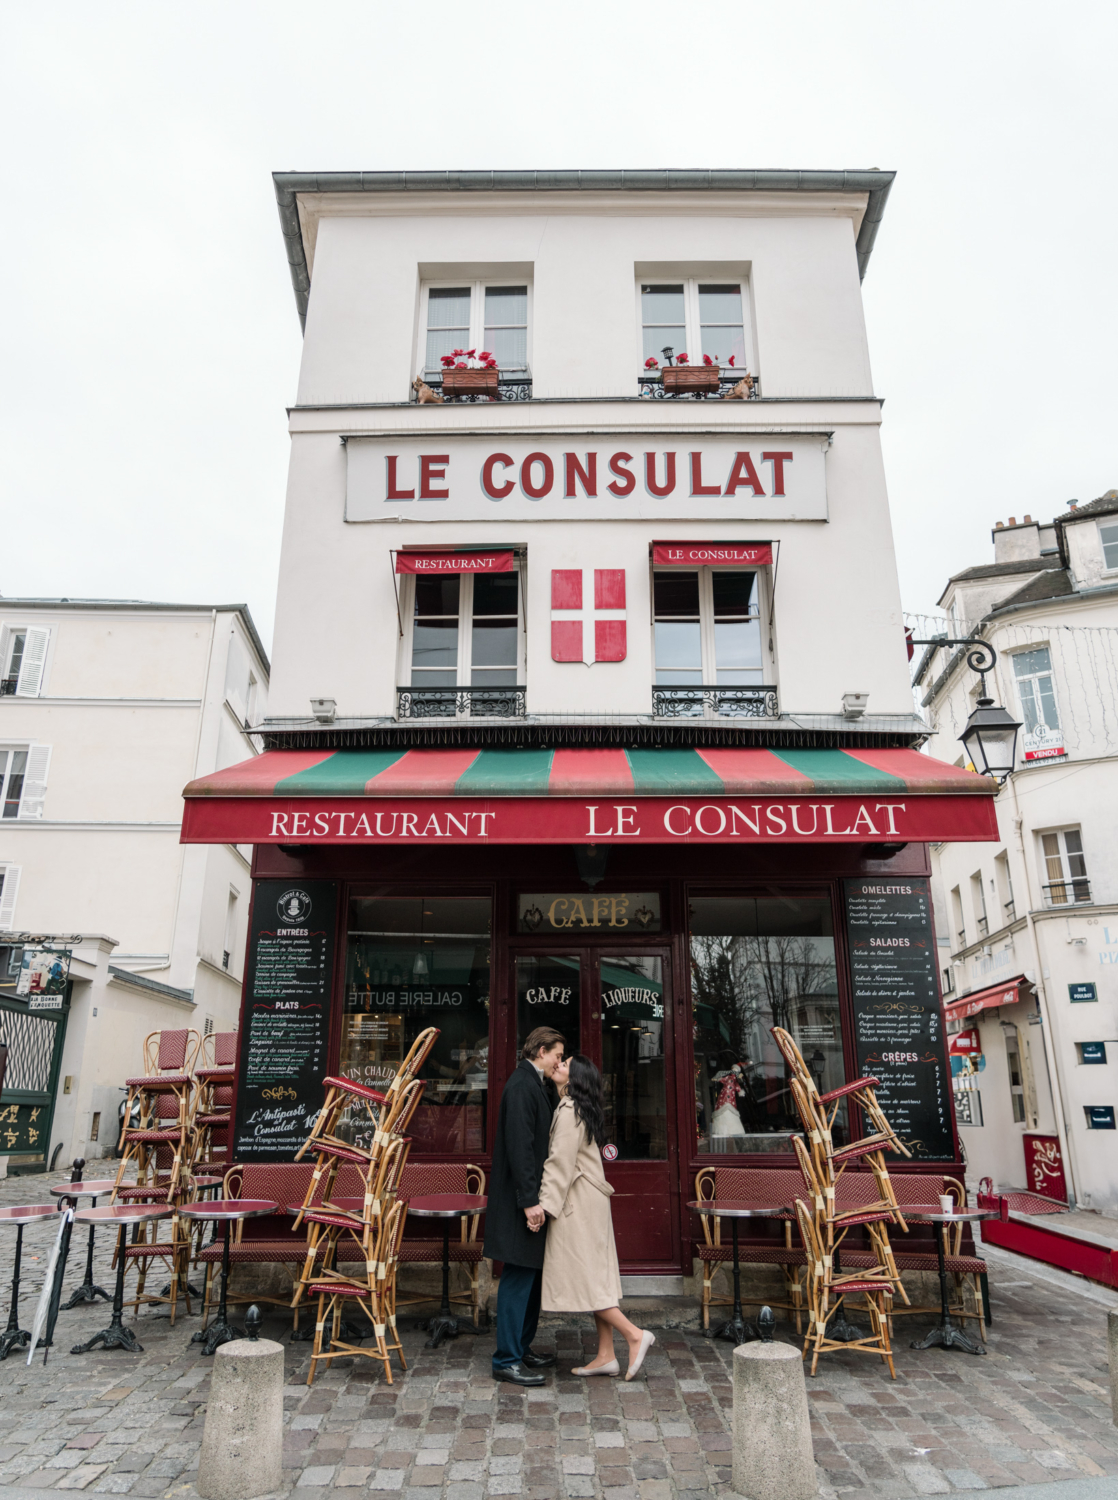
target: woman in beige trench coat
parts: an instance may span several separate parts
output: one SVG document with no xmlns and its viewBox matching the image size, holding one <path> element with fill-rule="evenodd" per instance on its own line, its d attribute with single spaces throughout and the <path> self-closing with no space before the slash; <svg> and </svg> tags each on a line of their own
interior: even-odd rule
<svg viewBox="0 0 1118 1500">
<path fill-rule="evenodd" d="M 638 1373 L 655 1336 L 634 1326 L 620 1310 L 621 1284 L 610 1205 L 613 1188 L 606 1182 L 600 1148 L 606 1142 L 601 1076 L 591 1060 L 578 1054 L 562 1063 L 554 1076 L 562 1097 L 551 1123 L 549 1154 L 544 1169 L 538 1200 L 550 1219 L 543 1270 L 541 1307 L 546 1311 L 594 1312 L 600 1346 L 594 1361 L 571 1372 L 580 1376 L 611 1376 L 620 1373 L 613 1346 L 614 1329 L 621 1333 L 629 1346 L 628 1381 Z"/>
</svg>

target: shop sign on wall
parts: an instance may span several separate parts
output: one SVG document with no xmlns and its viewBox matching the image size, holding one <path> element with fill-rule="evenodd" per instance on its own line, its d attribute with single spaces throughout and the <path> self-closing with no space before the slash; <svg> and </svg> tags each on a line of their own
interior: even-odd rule
<svg viewBox="0 0 1118 1500">
<path fill-rule="evenodd" d="M 417 520 L 775 519 L 825 521 L 827 517 L 825 458 L 827 435 L 739 435 L 725 439 L 659 432 L 562 441 L 502 437 L 426 436 L 422 439 L 348 437 L 345 519 L 350 522 Z"/>
<path fill-rule="evenodd" d="M 604 933 L 658 933 L 661 929 L 660 894 L 651 892 L 594 894 L 577 893 L 529 893 L 518 896 L 518 931 L 532 933 L 563 932 L 567 934 L 588 931 Z"/>
<path fill-rule="evenodd" d="M 896 880 L 846 880 L 847 924 L 859 1074 L 881 1079 L 877 1095 L 883 1111 L 916 1160 L 953 1161 L 955 1152 L 951 1118 L 951 1083 L 936 972 L 936 952 L 927 880 L 915 879 Z"/>
<path fill-rule="evenodd" d="M 290 1161 L 309 1133 L 322 1102 L 335 954 L 336 892 L 335 882 L 272 880 L 257 883 L 248 943 L 246 1024 L 241 1031 L 240 1081 L 232 1156 L 239 1161 Z"/>
<path fill-rule="evenodd" d="M 29 1009 L 61 1009 L 66 988 L 72 951 L 67 948 L 25 946 L 23 950 L 21 967 L 15 994 L 22 996 L 49 998 L 55 1003 L 36 1003 L 33 997 L 29 1002 Z"/>
</svg>

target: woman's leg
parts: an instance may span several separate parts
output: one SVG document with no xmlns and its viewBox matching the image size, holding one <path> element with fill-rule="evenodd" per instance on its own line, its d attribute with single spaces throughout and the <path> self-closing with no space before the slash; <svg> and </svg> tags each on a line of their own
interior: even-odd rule
<svg viewBox="0 0 1118 1500">
<path fill-rule="evenodd" d="M 637 1327 L 623 1314 L 618 1306 L 594 1312 L 599 1335 L 599 1354 L 595 1364 L 613 1358 L 613 1330 L 620 1332 L 628 1344 L 631 1358 L 639 1352 L 644 1330 Z M 603 1357 L 603 1349 L 608 1349 L 607 1353 Z"/>
</svg>

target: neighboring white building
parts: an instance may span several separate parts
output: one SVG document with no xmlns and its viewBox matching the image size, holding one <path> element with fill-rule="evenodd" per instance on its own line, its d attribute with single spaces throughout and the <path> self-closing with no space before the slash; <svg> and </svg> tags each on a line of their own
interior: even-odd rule
<svg viewBox="0 0 1118 1500">
<path fill-rule="evenodd" d="M 143 1036 L 160 1028 L 230 1029 L 237 1021 L 249 895 L 249 852 L 230 845 L 186 849 L 179 844 L 181 787 L 194 776 L 246 759 L 257 749 L 247 727 L 265 712 L 269 664 L 246 607 L 178 605 L 131 601 L 0 599 L 0 1030 L 11 1049 L 0 1117 L 0 1160 L 62 1150 L 63 1160 L 113 1151 L 120 1083 L 140 1066 Z M 32 1016 L 15 993 L 21 934 L 80 937 L 71 966 L 73 985 L 61 1055 L 54 1058 L 59 1087 L 50 1142 L 26 1137 L 48 1117 L 30 1119 L 31 1097 L 48 1092 L 53 1018 Z M 5 1118 L 20 1101 L 22 1116 Z"/>
<path fill-rule="evenodd" d="M 956 573 L 940 600 L 953 638 L 980 634 L 1000 657 L 987 681 L 990 695 L 1021 722 L 1016 768 L 996 800 L 1001 843 L 932 846 L 945 993 L 960 1058 L 977 1049 L 981 1072 L 966 1064 L 957 1083 L 958 1116 L 972 1174 L 992 1177 L 998 1185 L 1058 1190 L 1060 1168 L 1068 1194 L 1082 1205 L 1118 1215 L 1118 1136 L 1114 1135 L 1118 1091 L 1118 491 L 1086 505 L 1072 504 L 1051 523 L 999 521 L 993 533 L 996 561 Z M 980 690 L 961 653 L 926 652 L 915 677 L 937 729 L 927 746 L 932 755 L 961 764 L 959 737 Z"/>
</svg>

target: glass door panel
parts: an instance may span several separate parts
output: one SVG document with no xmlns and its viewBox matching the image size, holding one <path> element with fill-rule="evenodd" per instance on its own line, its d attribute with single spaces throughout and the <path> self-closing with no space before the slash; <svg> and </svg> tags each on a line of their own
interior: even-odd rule
<svg viewBox="0 0 1118 1500">
<path fill-rule="evenodd" d="M 667 1156 L 667 1131 L 663 962 L 659 956 L 621 957 L 601 956 L 601 1062 L 609 1137 L 616 1146 L 619 1160 L 665 1160 Z"/>
<path fill-rule="evenodd" d="M 517 1008 L 517 1059 L 525 1040 L 532 1030 L 542 1026 L 550 1027 L 564 1035 L 567 1056 L 581 1050 L 581 956 L 576 953 L 550 956 L 520 955 L 515 959 Z"/>
</svg>

